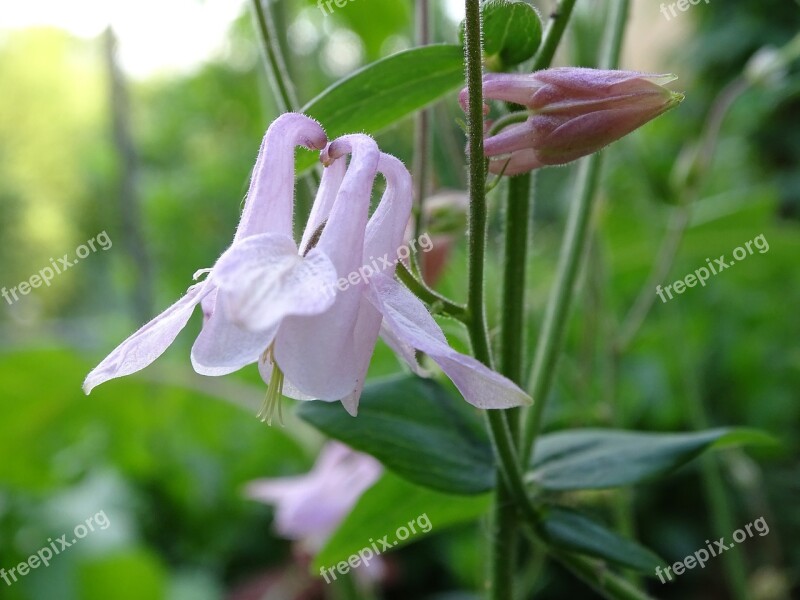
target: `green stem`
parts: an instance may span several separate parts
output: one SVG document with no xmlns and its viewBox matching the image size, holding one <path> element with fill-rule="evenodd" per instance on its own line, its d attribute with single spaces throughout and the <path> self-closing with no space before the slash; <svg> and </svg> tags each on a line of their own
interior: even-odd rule
<svg viewBox="0 0 800 600">
<path fill-rule="evenodd" d="M 525 280 L 527 257 L 531 175 L 527 173 L 509 180 L 505 224 L 505 247 L 502 303 L 500 372 L 516 383 L 521 383 L 523 359 L 525 303 Z M 507 508 L 513 501 L 513 496 L 506 486 L 499 486 L 494 509 L 494 530 L 493 542 L 498 545 L 492 555 L 496 562 L 493 571 L 498 579 L 510 582 L 514 580 L 518 546 L 518 520 L 516 512 Z M 515 447 L 519 436 L 519 408 L 505 410 L 511 444 Z"/>
<path fill-rule="evenodd" d="M 531 174 L 527 173 L 516 177 L 509 178 L 505 220 L 505 240 L 501 332 L 501 354 L 500 367 L 503 374 L 516 383 L 521 384 L 523 379 L 525 312 L 525 297 L 527 254 L 531 203 Z"/>
<path fill-rule="evenodd" d="M 581 556 L 551 550 L 551 555 L 564 566 L 601 596 L 610 600 L 652 600 L 651 596 L 644 592 L 639 590 L 620 577 L 608 571 L 605 565 Z"/>
<path fill-rule="evenodd" d="M 485 317 L 483 278 L 487 214 L 485 194 L 485 163 L 483 159 L 481 42 L 480 7 L 479 0 L 465 0 L 466 10 L 465 24 L 466 76 L 468 90 L 469 184 L 470 193 L 468 310 L 471 317 L 467 323 L 475 357 L 491 367 L 491 354 Z M 511 498 L 528 526 L 530 535 L 534 535 L 540 518 L 527 495 L 517 454 L 514 437 L 505 411 L 489 410 L 486 414 L 499 468 L 498 495 L 504 494 Z M 644 600 L 646 596 L 631 588 L 617 576 L 595 568 L 593 563 L 577 556 L 555 552 L 556 558 L 570 568 L 607 598 L 634 600 Z M 501 558 L 498 554 L 508 548 L 497 535 L 493 544 L 491 597 L 496 600 L 506 600 L 513 597 L 512 582 L 507 576 L 508 569 L 499 569 Z M 595 156 L 593 161 L 588 161 L 585 187 L 593 191 L 599 164 Z"/>
<path fill-rule="evenodd" d="M 619 576 L 608 571 L 605 566 L 584 557 L 561 551 L 545 544 L 539 537 L 538 529 L 541 519 L 539 514 L 528 497 L 517 458 L 512 437 L 505 418 L 505 411 L 486 410 L 500 471 L 508 493 L 512 499 L 526 525 L 526 532 L 536 546 L 540 547 L 604 597 L 613 600 L 650 600 L 648 595 L 636 589 Z M 514 595 L 500 596 L 495 594 L 492 598 L 507 600 Z"/>
<path fill-rule="evenodd" d="M 495 121 L 491 126 L 487 135 L 494 135 L 510 125 L 526 121 L 530 117 L 530 113 L 526 110 L 520 110 L 502 116 Z"/>
<path fill-rule="evenodd" d="M 581 160 L 576 187 L 576 196 L 570 209 L 566 232 L 561 249 L 555 284 L 547 305 L 543 325 L 537 345 L 530 380 L 531 394 L 535 403 L 528 413 L 520 454 L 527 462 L 531 460 L 536 437 L 541 429 L 543 415 L 554 377 L 557 360 L 562 344 L 576 284 L 589 234 L 589 227 L 595 193 L 601 167 L 601 155 L 597 153 Z M 600 66 L 607 69 L 618 67 L 623 36 L 629 8 L 629 0 L 614 0 L 611 11 L 610 26 L 601 55 Z"/>
<path fill-rule="evenodd" d="M 469 322 L 469 315 L 467 307 L 458 304 L 450 300 L 428 287 L 425 283 L 414 276 L 403 263 L 398 263 L 396 271 L 396 275 L 409 289 L 413 293 L 424 302 L 431 306 L 432 312 L 438 312 L 446 315 L 465 323 Z"/>
<path fill-rule="evenodd" d="M 608 69 L 616 69 L 619 65 L 625 28 L 628 19 L 629 13 L 630 0 L 612 0 L 609 12 L 609 35 L 605 36 L 601 50 L 601 54 L 599 63 L 601 68 Z"/>
<path fill-rule="evenodd" d="M 483 132 L 482 62 L 480 4 L 479 0 L 465 0 L 465 47 L 466 79 L 468 91 L 468 119 L 469 175 L 468 186 L 470 198 L 468 231 L 469 241 L 468 274 L 468 297 L 467 304 L 470 315 L 469 328 L 475 357 L 489 367 L 492 362 L 486 325 L 484 298 L 484 260 L 486 244 L 487 209 L 485 196 L 486 170 L 484 155 Z"/>
<path fill-rule="evenodd" d="M 550 66 L 573 10 L 576 0 L 561 0 L 555 10 L 551 14 L 545 30 L 542 44 L 534 60 L 532 71 L 548 68 Z"/>
<path fill-rule="evenodd" d="M 298 105 L 293 85 L 288 75 L 288 71 L 279 44 L 269 9 L 264 3 L 270 0 L 252 0 L 252 5 L 262 43 L 263 54 L 267 67 L 267 73 L 279 104 L 279 112 L 288 112 L 296 109 Z"/>
<path fill-rule="evenodd" d="M 470 317 L 467 325 L 475 357 L 491 368 L 492 359 L 485 317 L 484 292 L 484 264 L 487 232 L 486 177 L 483 142 L 482 58 L 480 8 L 480 0 L 465 0 L 465 65 L 468 94 L 468 128 L 470 209 L 469 213 L 468 306 Z M 503 514 L 503 507 L 508 498 L 527 500 L 518 463 L 513 439 L 503 412 L 490 410 L 487 417 L 500 467 L 495 500 L 495 524 L 490 551 L 490 599 L 495 600 L 507 600 L 513 597 L 513 552 L 509 554 L 509 550 L 514 544 L 511 517 Z M 518 489 L 511 490 L 511 485 L 517 485 Z M 516 468 L 516 473 L 506 472 Z"/>
<path fill-rule="evenodd" d="M 595 154 L 582 160 L 579 167 L 575 197 L 569 213 L 564 240 L 562 244 L 555 283 L 547 303 L 544 319 L 538 340 L 529 385 L 534 403 L 528 414 L 521 449 L 522 456 L 529 460 L 535 439 L 539 432 L 550 389 L 554 378 L 557 359 L 561 347 L 572 302 L 572 297 L 589 233 L 589 226 L 596 186 L 600 170 L 600 154 Z"/>
<path fill-rule="evenodd" d="M 269 0 L 252 0 L 251 5 L 261 40 L 261 45 L 268 77 L 274 93 L 278 110 L 282 113 L 297 110 L 298 103 L 294 89 L 274 26 L 274 20 L 268 6 Z M 304 178 L 312 199 L 315 195 L 320 181 L 320 175 L 317 167 L 305 174 Z"/>
</svg>

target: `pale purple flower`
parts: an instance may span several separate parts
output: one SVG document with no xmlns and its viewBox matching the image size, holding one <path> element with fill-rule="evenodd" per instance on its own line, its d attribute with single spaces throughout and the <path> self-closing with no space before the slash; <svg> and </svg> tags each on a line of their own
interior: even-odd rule
<svg viewBox="0 0 800 600">
<path fill-rule="evenodd" d="M 320 550 L 331 534 L 350 512 L 362 494 L 378 480 L 383 470 L 379 462 L 371 456 L 357 452 L 342 443 L 331 441 L 323 447 L 312 470 L 305 475 L 257 480 L 248 484 L 245 492 L 248 497 L 275 506 L 274 526 L 277 533 L 284 538 L 299 541 L 310 551 L 314 553 Z"/>
<path fill-rule="evenodd" d="M 530 403 L 530 398 L 509 380 L 450 347 L 444 335 L 419 299 L 393 279 L 394 265 L 351 283 L 349 279 L 377 257 L 397 255 L 410 214 L 412 191 L 411 176 L 399 160 L 381 153 L 372 138 L 364 135 L 343 136 L 327 146 L 321 156 L 326 169 L 299 248 L 292 237 L 293 151 L 298 143 L 319 149 L 325 136 L 314 120 L 292 114 L 279 118 L 268 130 L 253 178 L 244 213 L 231 247 L 217 261 L 204 282 L 192 287 L 181 300 L 128 339 L 88 375 L 85 385 L 87 392 L 98 383 L 143 369 L 166 349 L 186 323 L 196 304 L 202 301 L 206 322 L 192 349 L 192 364 L 198 373 L 215 376 L 227 374 L 257 361 L 268 389 L 262 416 L 269 419 L 282 394 L 301 400 L 340 401 L 354 416 L 378 334 L 418 372 L 415 349 L 425 353 L 453 380 L 468 402 L 481 408 L 505 408 Z M 386 190 L 371 219 L 369 213 L 372 186 L 378 171 L 386 177 Z M 348 166 L 344 154 L 352 154 Z M 343 279 L 351 285 L 337 286 Z"/>
<path fill-rule="evenodd" d="M 543 70 L 528 74 L 498 73 L 486 74 L 483 79 L 484 98 L 515 103 L 525 106 L 531 114 L 526 121 L 511 125 L 484 140 L 485 154 L 490 160 L 489 171 L 513 175 L 545 166 L 563 164 L 595 152 L 624 136 L 681 102 L 684 96 L 669 90 L 662 85 L 677 78 L 673 75 L 648 74 L 629 71 L 567 67 Z M 460 96 L 461 105 L 466 109 L 467 95 L 464 89 Z"/>
<path fill-rule="evenodd" d="M 367 282 L 363 278 L 339 292 L 333 305 L 323 313 L 300 317 L 289 317 L 283 322 L 272 355 L 273 361 L 260 362 L 264 379 L 272 382 L 275 363 L 285 376 L 284 394 L 300 399 L 340 400 L 349 413 L 355 415 L 371 357 L 379 335 L 418 373 L 415 350 L 423 352 L 439 365 L 455 384 L 469 403 L 481 408 L 506 408 L 530 403 L 530 398 L 511 381 L 488 368 L 474 358 L 459 353 L 450 347 L 444 335 L 421 301 L 393 278 L 395 265 L 391 265 L 382 271 L 371 274 Z M 319 223 L 325 224 L 316 247 L 330 256 L 340 278 L 347 278 L 377 257 L 397 255 L 411 211 L 412 185 L 410 174 L 398 159 L 379 152 L 373 140 L 366 135 L 348 135 L 335 140 L 321 153 L 328 170 L 343 162 L 345 153 L 353 155 L 333 206 L 317 203 L 307 230 Z M 372 217 L 367 221 L 372 184 L 377 171 L 386 178 L 386 190 Z M 270 306 L 264 305 L 250 313 L 255 317 Z"/>
<path fill-rule="evenodd" d="M 168 348 L 188 321 L 196 305 L 202 301 L 206 322 L 192 352 L 192 362 L 198 372 L 210 375 L 228 373 L 256 360 L 268 347 L 282 318 L 289 315 L 324 311 L 333 300 L 310 292 L 335 281 L 336 273 L 327 257 L 320 253 L 311 251 L 304 257 L 299 256 L 292 237 L 292 216 L 294 200 L 294 147 L 300 144 L 310 149 L 322 149 L 328 141 L 320 125 L 304 115 L 288 113 L 275 120 L 266 133 L 257 159 L 241 219 L 232 244 L 212 269 L 201 270 L 195 276 L 208 271 L 206 280 L 190 287 L 183 297 L 124 341 L 87 376 L 83 386 L 86 393 L 105 381 L 137 372 L 150 364 Z M 273 286 L 268 292 L 272 310 L 260 319 L 258 332 L 239 328 L 240 314 L 247 309 L 247 290 L 262 292 L 264 288 L 254 289 L 264 271 L 271 271 Z M 255 263 L 252 272 L 238 267 L 232 255 Z M 234 296 L 223 293 L 233 287 L 243 293 Z"/>
</svg>

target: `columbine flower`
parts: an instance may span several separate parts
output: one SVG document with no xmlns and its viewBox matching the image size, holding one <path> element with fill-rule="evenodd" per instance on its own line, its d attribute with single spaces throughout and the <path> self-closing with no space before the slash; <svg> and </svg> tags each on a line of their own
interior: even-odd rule
<svg viewBox="0 0 800 600">
<path fill-rule="evenodd" d="M 329 259 L 323 253 L 311 250 L 299 255 L 291 235 L 294 187 L 294 147 L 300 144 L 310 149 L 322 149 L 327 142 L 324 131 L 315 121 L 303 115 L 288 113 L 275 120 L 266 133 L 256 163 L 242 216 L 231 246 L 220 258 L 214 268 L 201 270 L 196 274 L 209 273 L 204 281 L 192 286 L 182 298 L 123 342 L 88 375 L 84 383 L 86 393 L 105 381 L 137 372 L 151 363 L 168 348 L 188 321 L 196 305 L 202 301 L 206 322 L 192 350 L 192 362 L 198 372 L 214 376 L 228 373 L 257 360 L 268 348 L 282 319 L 288 315 L 321 312 L 330 306 L 332 299 L 311 292 L 335 282 L 336 273 Z M 271 311 L 259 316 L 257 331 L 240 328 L 241 314 L 248 310 L 247 293 L 267 294 L 259 300 L 271 302 Z M 258 279 L 266 269 L 272 272 L 271 287 L 259 286 Z M 319 196 L 324 201 L 331 190 L 322 186 Z M 254 264 L 251 270 L 246 269 L 248 259 Z M 233 288 L 240 294 L 228 294 Z"/>
<path fill-rule="evenodd" d="M 287 317 L 282 323 L 270 355 L 259 363 L 265 381 L 274 382 L 276 372 L 281 374 L 284 394 L 298 399 L 341 400 L 348 412 L 355 415 L 371 357 L 379 335 L 419 373 L 414 351 L 419 349 L 440 365 L 470 403 L 482 408 L 505 408 L 530 402 L 530 398 L 509 380 L 492 371 L 473 358 L 461 354 L 450 348 L 442 332 L 419 299 L 393 279 L 395 265 L 393 261 L 377 271 L 371 267 L 379 257 L 396 257 L 411 212 L 412 186 L 410 174 L 400 161 L 379 151 L 374 141 L 366 135 L 348 135 L 335 140 L 323 152 L 321 158 L 326 167 L 322 188 L 331 169 L 339 173 L 344 167 L 346 154 L 352 154 L 346 174 L 335 178 L 340 184 L 334 202 L 326 193 L 325 200 L 316 202 L 305 232 L 314 231 L 315 248 L 329 257 L 337 272 L 339 283 L 333 304 L 325 311 L 314 315 Z M 258 330 L 260 316 L 273 310 L 269 302 L 260 302 L 242 315 L 244 326 Z M 386 178 L 386 190 L 372 217 L 368 214 L 373 181 L 379 171 Z"/>
<path fill-rule="evenodd" d="M 278 534 L 285 538 L 301 542 L 305 549 L 313 553 L 318 552 L 332 533 L 349 513 L 363 493 L 376 482 L 382 472 L 381 464 L 371 456 L 357 452 L 338 442 L 330 442 L 323 447 L 312 470 L 308 474 L 291 477 L 255 480 L 247 485 L 246 492 L 248 497 L 276 506 L 274 527 Z"/>
<path fill-rule="evenodd" d="M 569 67 L 549 69 L 527 74 L 486 74 L 483 80 L 484 98 L 523 104 L 531 113 L 525 122 L 512 125 L 485 139 L 485 154 L 490 160 L 490 172 L 514 175 L 545 166 L 563 164 L 595 152 L 653 119 L 682 101 L 684 95 L 672 92 L 662 85 L 677 78 L 673 75 L 658 75 L 633 72 Z M 467 95 L 464 89 L 460 95 L 460 102 L 466 111 Z"/>
<path fill-rule="evenodd" d="M 198 374 L 224 375 L 256 361 L 269 390 L 260 416 L 268 421 L 282 394 L 302 400 L 340 401 L 354 415 L 377 338 L 381 331 L 389 344 L 417 370 L 414 349 L 429 355 L 455 383 L 467 401 L 481 408 L 505 408 L 530 402 L 530 398 L 513 383 L 472 358 L 455 352 L 421 302 L 393 279 L 394 265 L 391 261 L 382 273 L 365 267 L 379 257 L 396 256 L 411 209 L 411 177 L 399 160 L 381 153 L 373 140 L 365 135 L 344 136 L 327 146 L 321 157 L 327 166 L 299 248 L 292 239 L 293 149 L 299 142 L 311 148 L 321 148 L 325 135 L 316 123 L 301 115 L 284 115 L 270 127 L 259 157 L 241 223 L 232 244 L 209 271 L 205 281 L 191 288 L 186 296 L 124 342 L 86 378 L 86 392 L 106 380 L 139 371 L 161 355 L 185 325 L 195 306 L 201 301 L 206 320 L 192 350 L 192 363 Z M 373 181 L 380 170 L 387 180 L 386 192 L 372 217 L 368 217 Z M 346 169 L 344 154 L 353 154 Z"/>
</svg>

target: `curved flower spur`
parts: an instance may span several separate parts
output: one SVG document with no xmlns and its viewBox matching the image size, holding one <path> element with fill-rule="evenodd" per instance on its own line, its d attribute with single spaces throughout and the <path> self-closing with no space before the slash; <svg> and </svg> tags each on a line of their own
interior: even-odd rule
<svg viewBox="0 0 800 600">
<path fill-rule="evenodd" d="M 484 153 L 490 160 L 489 171 L 496 174 L 515 175 L 546 166 L 564 164 L 593 153 L 624 136 L 680 103 L 684 95 L 669 90 L 662 85 L 674 80 L 677 76 L 640 73 L 630 71 L 564 67 L 543 70 L 528 74 L 492 73 L 483 77 L 483 94 L 486 99 L 498 100 L 523 105 L 530 113 L 524 122 L 511 125 L 496 134 L 485 138 Z M 465 111 L 467 106 L 466 88 L 460 95 L 459 100 Z"/>
</svg>

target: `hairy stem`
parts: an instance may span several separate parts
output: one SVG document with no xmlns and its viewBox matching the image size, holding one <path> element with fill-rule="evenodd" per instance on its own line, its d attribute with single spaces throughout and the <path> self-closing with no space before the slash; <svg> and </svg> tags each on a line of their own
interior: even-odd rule
<svg viewBox="0 0 800 600">
<path fill-rule="evenodd" d="M 465 323 L 469 322 L 469 315 L 467 307 L 458 304 L 441 295 L 427 286 L 424 282 L 416 278 L 403 263 L 398 263 L 396 271 L 396 275 L 401 282 L 405 284 L 407 288 L 425 303 L 431 306 L 432 312 L 438 312 L 454 318 Z"/>
<path fill-rule="evenodd" d="M 278 102 L 278 108 L 280 112 L 288 112 L 296 109 L 298 105 L 295 91 L 287 70 L 286 63 L 283 57 L 274 27 L 272 16 L 269 12 L 269 7 L 264 5 L 270 0 L 252 0 L 252 6 L 262 44 L 262 50 L 270 82 Z"/>
</svg>

